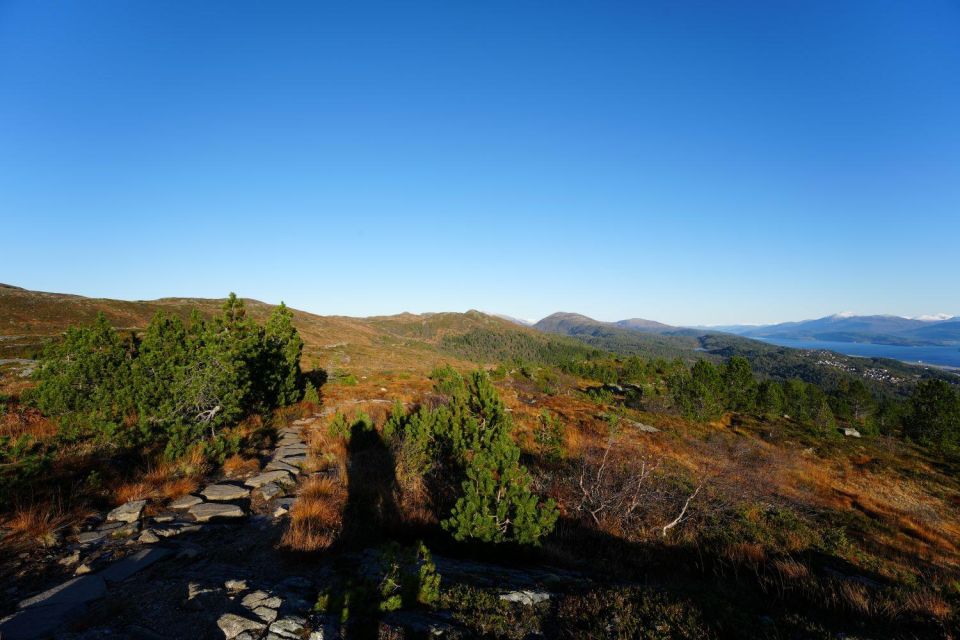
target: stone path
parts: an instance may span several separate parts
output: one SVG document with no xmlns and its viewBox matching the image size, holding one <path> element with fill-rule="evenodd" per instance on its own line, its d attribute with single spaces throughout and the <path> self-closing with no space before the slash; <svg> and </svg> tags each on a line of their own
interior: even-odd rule
<svg viewBox="0 0 960 640">
<path fill-rule="evenodd" d="M 0 621 L 0 640 L 29 640 L 53 637 L 66 640 L 112 640 L 116 638 L 219 640 L 328 640 L 342 637 L 337 620 L 311 612 L 319 592 L 344 583 L 343 568 L 280 550 L 283 520 L 297 499 L 297 489 L 309 451 L 300 431 L 316 423 L 316 416 L 280 430 L 276 446 L 263 460 L 262 468 L 241 478 L 224 478 L 201 489 L 196 495 L 179 497 L 154 516 L 144 516 L 146 504 L 132 502 L 111 511 L 102 521 L 91 522 L 70 547 L 76 577 L 19 602 L 16 612 Z M 560 570 L 511 568 L 434 556 L 434 561 L 444 580 L 498 589 L 503 600 L 525 606 L 546 605 L 558 585 L 583 579 Z M 446 613 L 415 610 L 385 613 L 379 621 L 406 637 L 433 637 L 463 634 Z M 338 562 L 353 566 L 360 574 L 379 563 L 377 548 L 340 555 Z"/>
<path fill-rule="evenodd" d="M 313 417 L 279 430 L 277 443 L 261 470 L 245 478 L 220 480 L 201 489 L 197 495 L 182 496 L 166 505 L 164 511 L 152 517 L 143 516 L 147 500 L 131 501 L 109 512 L 101 521 L 92 520 L 69 547 L 69 565 L 75 565 L 75 577 L 18 603 L 17 611 L 0 621 L 0 637 L 4 640 L 28 640 L 51 637 L 148 637 L 163 638 L 188 637 L 177 634 L 167 636 L 161 623 L 159 632 L 137 627 L 118 634 L 110 621 L 100 619 L 101 627 L 88 628 L 81 636 L 69 635 L 65 629 L 91 615 L 91 609 L 146 588 L 136 601 L 149 600 L 150 580 L 138 578 L 145 569 L 174 558 L 184 568 L 179 574 L 192 574 L 196 557 L 233 546 L 243 550 L 241 537 L 259 540 L 267 536 L 274 548 L 280 535 L 272 514 L 283 518 L 296 499 L 294 492 L 309 449 L 301 434 L 302 428 L 316 421 Z M 221 609 L 205 612 L 217 616 L 221 637 L 251 640 L 263 637 L 273 640 L 308 637 L 307 620 L 294 614 L 308 611 L 316 594 L 311 581 L 293 576 L 286 585 L 281 578 L 277 594 L 262 588 L 250 591 L 243 580 L 228 579 L 220 590 L 186 583 L 184 608 L 193 609 L 213 592 L 226 596 Z M 177 589 L 182 578 L 174 568 L 169 587 Z M 247 529 L 254 526 L 256 533 L 238 533 L 237 523 Z M 304 592 L 291 596 L 291 588 L 299 585 Z M 204 575 L 212 573 L 208 566 L 196 568 Z M 233 596 L 240 597 L 239 608 L 232 605 Z M 189 637 L 209 637 L 198 630 Z M 309 637 L 322 638 L 322 630 Z M 231 607 L 237 611 L 222 614 Z"/>
</svg>

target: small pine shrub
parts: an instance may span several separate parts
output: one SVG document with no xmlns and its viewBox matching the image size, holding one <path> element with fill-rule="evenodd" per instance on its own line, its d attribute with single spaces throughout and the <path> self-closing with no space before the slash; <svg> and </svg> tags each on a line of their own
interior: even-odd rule
<svg viewBox="0 0 960 640">
<path fill-rule="evenodd" d="M 320 405 L 320 400 L 319 393 L 312 383 L 308 380 L 306 383 L 303 398 L 304 402 L 315 405 Z"/>
<path fill-rule="evenodd" d="M 328 427 L 328 432 L 331 437 L 338 438 L 349 439 L 351 430 L 350 424 L 344 414 L 338 411 L 337 411 L 334 416 Z"/>
<path fill-rule="evenodd" d="M 346 627 L 351 636 L 365 637 L 374 628 L 377 619 L 382 613 L 433 606 L 440 601 L 440 577 L 427 547 L 421 542 L 409 547 L 404 547 L 394 542 L 381 548 L 373 555 L 367 558 L 357 572 L 342 580 L 339 587 L 328 587 L 319 593 L 313 608 L 315 612 L 335 617 Z"/>
<path fill-rule="evenodd" d="M 556 416 L 545 409 L 540 412 L 538 425 L 534 432 L 534 441 L 539 454 L 547 464 L 556 464 L 562 461 L 565 456 L 565 448 L 564 444 L 565 424 Z"/>
</svg>

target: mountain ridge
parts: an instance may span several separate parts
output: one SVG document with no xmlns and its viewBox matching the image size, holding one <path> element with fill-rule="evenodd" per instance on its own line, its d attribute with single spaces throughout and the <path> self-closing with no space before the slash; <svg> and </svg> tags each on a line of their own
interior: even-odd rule
<svg viewBox="0 0 960 640">
<path fill-rule="evenodd" d="M 787 322 L 755 327 L 730 327 L 729 332 L 745 337 L 778 339 L 853 342 L 909 346 L 917 345 L 934 346 L 948 346 L 960 342 L 960 321 L 955 317 L 940 319 L 907 318 L 893 315 L 871 315 L 865 316 L 842 314 L 836 314 L 810 320 Z"/>
</svg>

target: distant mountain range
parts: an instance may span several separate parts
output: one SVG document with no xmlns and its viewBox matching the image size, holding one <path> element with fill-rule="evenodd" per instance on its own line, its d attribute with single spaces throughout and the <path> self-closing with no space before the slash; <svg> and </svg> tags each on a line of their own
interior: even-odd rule
<svg viewBox="0 0 960 640">
<path fill-rule="evenodd" d="M 889 315 L 861 316 L 849 313 L 841 313 L 817 319 L 768 325 L 738 325 L 678 327 L 650 320 L 636 318 L 610 322 L 599 321 L 577 313 L 557 312 L 531 325 L 535 328 L 545 332 L 571 335 L 609 335 L 619 329 L 668 336 L 697 336 L 706 333 L 727 333 L 750 338 L 879 344 L 901 346 L 952 346 L 960 343 L 960 316 L 953 317 L 943 314 L 911 318 Z"/>
<path fill-rule="evenodd" d="M 910 346 L 924 345 L 933 346 L 947 346 L 960 343 L 960 317 L 945 317 L 940 316 L 912 318 L 888 315 L 861 316 L 845 313 L 812 320 L 761 326 L 738 326 L 714 328 L 746 337 L 795 340 L 811 340 L 835 342 L 847 342 Z"/>
</svg>

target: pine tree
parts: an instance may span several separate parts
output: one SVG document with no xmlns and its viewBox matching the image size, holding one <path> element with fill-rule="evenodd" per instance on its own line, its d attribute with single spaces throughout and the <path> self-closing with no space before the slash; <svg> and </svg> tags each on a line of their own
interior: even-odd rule
<svg viewBox="0 0 960 640">
<path fill-rule="evenodd" d="M 268 396 L 279 405 L 288 405 L 298 401 L 301 395 L 301 385 L 302 375 L 300 367 L 300 360 L 304 343 L 292 322 L 293 314 L 282 301 L 273 311 L 266 325 L 265 334 L 265 356 L 269 361 L 260 374 L 268 378 L 265 382 L 268 389 Z"/>
<path fill-rule="evenodd" d="M 909 414 L 906 421 L 906 434 L 915 441 L 940 448 L 950 448 L 960 445 L 960 394 L 946 382 L 942 380 L 927 380 L 918 384 L 910 398 Z"/>
<path fill-rule="evenodd" d="M 145 430 L 163 429 L 170 426 L 179 418 L 186 418 L 179 411 L 178 401 L 182 396 L 182 386 L 186 370 L 192 363 L 186 328 L 178 317 L 158 312 L 151 321 L 139 346 L 137 357 L 133 363 L 133 381 L 141 424 Z"/>
<path fill-rule="evenodd" d="M 513 542 L 523 544 L 538 544 L 541 537 L 552 530 L 558 515 L 557 507 L 552 500 L 543 501 L 531 490 L 529 473 L 519 462 L 520 450 L 512 437 L 512 423 L 503 403 L 486 373 L 478 370 L 471 375 L 465 385 L 466 393 L 462 393 L 459 385 L 455 385 L 451 411 L 438 414 L 438 435 L 449 437 L 451 444 L 450 451 L 460 463 L 464 479 L 461 484 L 461 495 L 442 524 L 457 540 L 477 539 L 486 542 Z"/>
<path fill-rule="evenodd" d="M 772 380 L 765 380 L 759 385 L 758 396 L 758 409 L 764 415 L 778 417 L 782 415 L 784 410 L 785 400 L 782 384 Z"/>
<path fill-rule="evenodd" d="M 749 361 L 741 356 L 732 356 L 724 366 L 722 373 L 722 381 L 727 409 L 743 413 L 751 411 L 755 408 L 757 400 L 757 385 Z"/>
<path fill-rule="evenodd" d="M 674 402 L 681 414 L 686 417 L 701 421 L 706 421 L 719 417 L 725 405 L 724 398 L 724 388 L 720 373 L 713 364 L 705 360 L 698 360 L 688 372 L 685 366 L 670 377 L 669 385 L 673 396 Z"/>
<path fill-rule="evenodd" d="M 72 429 L 91 428 L 111 434 L 117 430 L 124 418 L 134 407 L 130 371 L 131 350 L 109 323 L 103 313 L 99 313 L 91 326 L 68 328 L 62 340 L 47 345 L 40 359 L 35 375 L 38 385 L 32 396 L 38 408 L 47 415 L 62 417 L 62 424 Z"/>
</svg>

